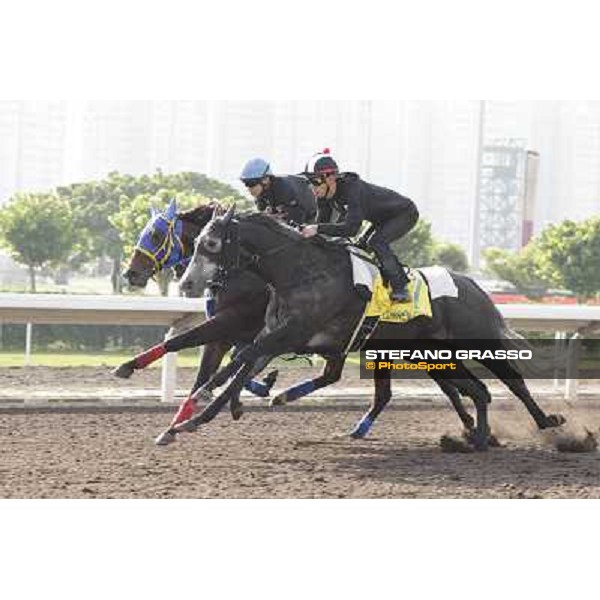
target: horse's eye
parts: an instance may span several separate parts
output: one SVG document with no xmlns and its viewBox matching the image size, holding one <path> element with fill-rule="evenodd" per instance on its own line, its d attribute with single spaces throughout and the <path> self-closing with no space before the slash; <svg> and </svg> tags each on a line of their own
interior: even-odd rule
<svg viewBox="0 0 600 600">
<path fill-rule="evenodd" d="M 153 230 L 150 236 L 150 239 L 153 245 L 158 246 L 162 241 L 164 236 L 161 232 L 157 230 Z"/>
<path fill-rule="evenodd" d="M 218 248 L 218 243 L 216 240 L 208 238 L 204 241 L 204 245 L 207 250 L 213 252 L 217 250 Z"/>
</svg>

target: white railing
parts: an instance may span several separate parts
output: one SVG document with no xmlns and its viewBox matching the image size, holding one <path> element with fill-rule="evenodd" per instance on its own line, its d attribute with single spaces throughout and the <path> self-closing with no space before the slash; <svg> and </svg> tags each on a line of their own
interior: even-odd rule
<svg viewBox="0 0 600 600">
<path fill-rule="evenodd" d="M 501 304 L 496 306 L 512 327 L 528 331 L 557 331 L 584 334 L 593 332 L 596 328 L 600 328 L 600 306 L 576 305 L 519 304 Z"/>
<path fill-rule="evenodd" d="M 555 338 L 559 344 L 561 341 L 566 345 L 576 344 L 578 339 L 591 335 L 600 330 L 600 306 L 574 305 L 511 304 L 496 305 L 512 328 L 526 331 L 555 332 Z M 565 381 L 565 398 L 572 399 L 577 396 L 578 377 L 576 361 L 574 357 L 567 366 L 567 377 Z M 559 381 L 555 378 L 555 388 Z"/>
<path fill-rule="evenodd" d="M 112 296 L 24 294 L 0 293 L 0 322 L 28 324 L 26 347 L 29 354 L 31 345 L 31 324 L 44 323 L 49 324 L 160 325 L 171 326 L 184 317 L 194 314 L 204 313 L 204 300 L 172 297 Z M 589 335 L 600 329 L 600 306 L 570 305 L 506 304 L 497 306 L 512 328 L 530 331 L 555 331 L 558 337 L 564 338 L 568 334 L 579 338 Z M 173 401 L 176 377 L 176 356 L 166 355 L 163 360 L 162 401 Z M 576 377 L 566 380 L 566 396 L 573 397 L 576 393 Z"/>
<path fill-rule="evenodd" d="M 0 323 L 26 323 L 26 338 L 25 365 L 30 365 L 32 324 L 129 325 L 155 325 L 172 326 L 182 319 L 192 315 L 204 315 L 205 303 L 203 298 L 123 296 L 42 294 L 20 294 L 0 293 Z M 173 402 L 176 386 L 176 354 L 167 354 L 162 362 L 161 399 L 166 402 Z"/>
</svg>

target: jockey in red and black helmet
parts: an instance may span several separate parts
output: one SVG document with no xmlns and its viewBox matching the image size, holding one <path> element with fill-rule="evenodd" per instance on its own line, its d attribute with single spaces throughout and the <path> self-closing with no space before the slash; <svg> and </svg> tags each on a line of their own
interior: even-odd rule
<svg viewBox="0 0 600 600">
<path fill-rule="evenodd" d="M 306 237 L 311 237 L 318 233 L 330 236 L 351 237 L 357 235 L 364 219 L 372 224 L 366 243 L 378 257 L 384 277 L 389 280 L 391 287 L 391 299 L 398 301 L 406 301 L 408 297 L 407 287 L 408 281 L 404 268 L 390 247 L 392 242 L 401 238 L 413 228 L 419 217 L 418 210 L 412 201 L 394 191 L 365 182 L 356 173 L 340 173 L 336 162 L 327 149 L 315 155 L 308 161 L 303 174 L 309 181 L 317 201 L 317 224 L 305 227 L 302 234 Z M 331 223 L 333 208 L 341 215 L 336 223 Z"/>
</svg>

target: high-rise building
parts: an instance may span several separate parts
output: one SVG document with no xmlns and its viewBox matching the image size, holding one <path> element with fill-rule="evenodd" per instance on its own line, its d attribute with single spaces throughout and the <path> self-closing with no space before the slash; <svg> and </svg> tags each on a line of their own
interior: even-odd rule
<svg viewBox="0 0 600 600">
<path fill-rule="evenodd" d="M 81 151 L 81 179 L 94 179 L 104 177 L 109 171 L 122 171 L 136 176 L 152 170 L 152 153 L 155 146 L 153 138 L 153 106 L 151 101 L 92 101 L 85 104 L 82 116 L 81 133 L 82 138 Z"/>
<path fill-rule="evenodd" d="M 21 102 L 17 101 L 2 101 L 0 104 L 0 205 L 4 202 L 18 189 L 17 182 L 17 175 L 20 155 L 19 148 L 20 122 Z"/>
<path fill-rule="evenodd" d="M 581 220 L 600 213 L 600 102 L 572 102 L 563 101 L 559 102 L 536 102 L 532 140 L 534 147 L 540 154 L 540 175 L 538 211 L 539 226 L 565 219 Z"/>
<path fill-rule="evenodd" d="M 474 248 L 475 205 L 478 188 L 479 147 L 499 139 L 520 139 L 524 150 L 536 152 L 540 155 L 533 226 L 535 234 L 546 224 L 566 218 L 581 219 L 600 213 L 600 102 L 532 101 L 314 101 L 180 101 L 79 101 L 52 102 L 0 101 L 0 203 L 19 190 L 47 190 L 59 184 L 103 177 L 112 169 L 137 175 L 160 168 L 165 171 L 198 170 L 239 187 L 238 175 L 245 161 L 258 155 L 270 160 L 277 173 L 298 173 L 312 154 L 328 146 L 344 170 L 356 171 L 368 180 L 397 190 L 415 200 L 424 218 L 432 222 L 434 235 L 469 248 Z"/>
<path fill-rule="evenodd" d="M 65 102 L 31 101 L 1 101 L 0 109 L 0 202 L 5 202 L 15 191 L 42 191 L 50 188 L 63 180 L 66 127 L 66 106 Z"/>
<path fill-rule="evenodd" d="M 407 102 L 404 109 L 402 170 L 405 183 L 403 189 L 417 204 L 423 217 L 432 222 L 433 233 L 449 242 L 456 243 L 468 249 L 471 236 L 471 216 L 476 191 L 478 115 L 478 102 L 457 102 L 429 101 L 425 102 Z"/>
</svg>

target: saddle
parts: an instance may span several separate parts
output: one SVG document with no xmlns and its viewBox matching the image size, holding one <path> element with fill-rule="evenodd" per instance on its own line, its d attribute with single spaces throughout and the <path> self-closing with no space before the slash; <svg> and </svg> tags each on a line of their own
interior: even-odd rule
<svg viewBox="0 0 600 600">
<path fill-rule="evenodd" d="M 390 288 L 385 283 L 381 275 L 370 263 L 365 265 L 362 258 L 351 253 L 351 259 L 353 266 L 354 283 L 357 290 L 363 297 L 368 293 L 367 301 L 362 318 L 356 329 L 346 352 L 358 351 L 371 336 L 380 322 L 402 324 L 418 317 L 432 317 L 431 297 L 428 283 L 424 276 L 417 270 L 407 270 L 407 275 L 409 279 L 408 290 L 410 298 L 408 302 L 396 302 L 390 299 Z"/>
<path fill-rule="evenodd" d="M 404 323 L 420 316 L 431 317 L 432 313 L 431 304 L 427 281 L 418 270 L 411 270 L 406 273 L 409 279 L 408 290 L 410 298 L 408 302 L 396 302 L 390 299 L 390 290 L 388 285 L 384 284 L 380 274 L 375 280 L 371 299 L 367 305 L 365 312 L 365 317 L 378 317 L 380 322 L 399 323 Z"/>
</svg>

